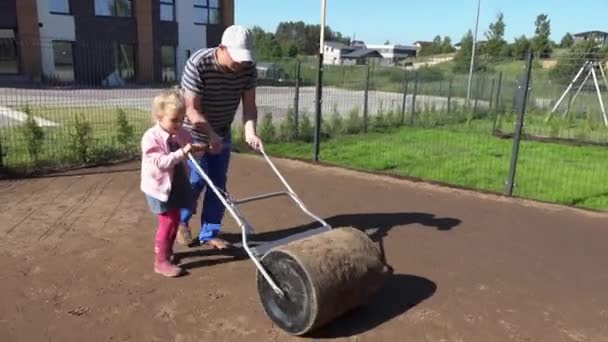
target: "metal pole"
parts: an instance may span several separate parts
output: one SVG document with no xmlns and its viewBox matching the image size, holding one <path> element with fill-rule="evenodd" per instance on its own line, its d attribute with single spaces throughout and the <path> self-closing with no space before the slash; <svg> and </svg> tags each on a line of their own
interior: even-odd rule
<svg viewBox="0 0 608 342">
<path fill-rule="evenodd" d="M 298 58 L 297 60 L 296 69 L 296 81 L 295 85 L 294 104 L 294 122 L 295 136 L 299 135 L 298 134 L 299 128 L 299 101 L 300 89 L 301 67 L 301 62 Z"/>
<path fill-rule="evenodd" d="M 364 93 L 363 124 L 363 132 L 367 134 L 368 128 L 368 124 L 369 120 L 368 116 L 369 106 L 368 100 L 369 101 L 368 97 L 370 81 L 370 69 L 369 60 L 368 60 L 366 76 L 366 80 Z"/>
<path fill-rule="evenodd" d="M 572 104 L 581 91 L 588 81 L 588 80 L 591 75 L 591 69 L 587 74 L 585 78 L 574 95 L 569 101 L 568 108 L 569 108 L 568 111 L 569 111 Z M 563 117 L 567 117 L 565 116 L 569 113 L 567 112 L 563 114 Z"/>
<path fill-rule="evenodd" d="M 507 196 L 512 196 L 516 172 L 522 128 L 523 128 L 525 111 L 529 89 L 530 80 L 533 56 L 531 50 L 529 50 L 526 68 L 526 73 L 519 86 L 521 101 L 519 101 L 519 111 L 515 129 L 513 148 L 511 158 L 509 175 L 507 183 L 506 192 L 505 190 Z"/>
<path fill-rule="evenodd" d="M 600 71 L 606 87 L 608 90 L 608 80 L 605 73 L 602 65 L 602 61 L 599 61 L 598 63 Z"/>
<path fill-rule="evenodd" d="M 584 70 L 589 61 L 586 61 L 576 74 L 574 78 L 558 100 L 546 118 L 545 121 L 546 122 L 550 119 L 552 114 L 559 106 L 565 97 L 578 79 Z M 583 84 L 586 82 L 587 78 L 586 78 Z"/>
<path fill-rule="evenodd" d="M 468 79 L 467 96 L 466 103 L 467 107 L 469 106 L 472 81 L 472 76 L 474 67 L 474 63 L 476 48 L 477 35 L 478 29 L 480 10 L 480 6 L 481 0 L 478 0 L 477 7 L 477 15 L 476 19 L 475 32 L 473 41 L 471 57 L 469 75 Z"/>
<path fill-rule="evenodd" d="M 453 79 L 451 78 L 449 79 L 448 88 L 447 105 L 447 114 L 450 114 L 451 110 L 451 105 L 452 89 L 452 85 Z"/>
<path fill-rule="evenodd" d="M 415 105 L 416 107 L 416 100 L 418 89 L 418 73 L 416 70 L 415 74 L 414 93 L 413 91 L 412 104 L 411 110 L 410 125 L 413 126 L 414 124 L 414 117 L 416 110 Z"/>
<path fill-rule="evenodd" d="M 595 85 L 600 105 L 605 125 L 606 126 L 608 127 L 608 117 L 607 117 L 603 101 L 602 96 L 597 79 L 597 78 L 594 67 L 592 65 L 591 73 L 592 71 L 593 78 Z"/>
<path fill-rule="evenodd" d="M 320 142 L 321 120 L 321 111 L 322 83 L 323 61 L 324 38 L 325 26 L 326 0 L 321 0 L 321 22 L 319 46 L 318 65 L 317 79 L 316 94 L 316 111 L 315 120 L 314 143 L 314 160 L 317 161 L 319 160 L 319 148 Z"/>
<path fill-rule="evenodd" d="M 497 111 L 500 110 L 499 104 L 500 106 L 500 100 L 502 80 L 502 72 L 499 73 L 497 88 L 496 91 L 495 107 Z"/>
<path fill-rule="evenodd" d="M 404 68 L 403 87 L 402 107 L 401 110 L 401 124 L 404 124 L 405 122 L 406 103 L 407 95 L 408 81 L 407 83 L 406 77 L 407 73 L 405 67 Z"/>
</svg>

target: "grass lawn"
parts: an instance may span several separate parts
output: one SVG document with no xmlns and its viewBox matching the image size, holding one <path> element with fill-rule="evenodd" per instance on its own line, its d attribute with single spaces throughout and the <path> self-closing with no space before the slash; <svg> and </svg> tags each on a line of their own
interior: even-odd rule
<svg viewBox="0 0 608 342">
<path fill-rule="evenodd" d="M 404 127 L 396 129 L 389 133 L 370 133 L 366 135 L 344 135 L 322 142 L 320 157 L 322 161 L 363 170 L 384 172 L 443 182 L 475 189 L 503 192 L 507 180 L 513 141 L 493 137 L 485 129 L 452 126 L 445 128 L 428 128 Z M 608 176 L 608 160 L 605 148 L 568 146 L 548 143 L 523 141 L 520 147 L 520 155 L 517 172 L 515 195 L 523 197 L 596 209 L 608 209 L 608 184 L 604 181 Z M 273 155 L 308 159 L 312 157 L 312 143 L 267 143 L 267 151 Z"/>
</svg>

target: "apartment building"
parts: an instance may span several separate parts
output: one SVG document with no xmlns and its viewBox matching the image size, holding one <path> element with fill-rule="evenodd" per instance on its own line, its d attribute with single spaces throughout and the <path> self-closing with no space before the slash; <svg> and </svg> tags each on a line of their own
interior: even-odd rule
<svg viewBox="0 0 608 342">
<path fill-rule="evenodd" d="M 234 22 L 234 0 L 0 0 L 0 78 L 24 79 L 28 81 L 52 80 L 57 82 L 98 85 L 110 82 L 141 83 L 170 81 L 178 78 L 189 55 L 198 49 L 219 44 L 223 30 Z"/>
</svg>

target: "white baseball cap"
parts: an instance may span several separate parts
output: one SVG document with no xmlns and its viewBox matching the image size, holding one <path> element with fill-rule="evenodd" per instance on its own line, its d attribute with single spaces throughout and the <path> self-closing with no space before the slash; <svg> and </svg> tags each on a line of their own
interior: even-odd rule
<svg viewBox="0 0 608 342">
<path fill-rule="evenodd" d="M 232 59 L 237 62 L 254 62 L 253 51 L 253 44 L 251 32 L 243 26 L 233 25 L 225 29 L 222 36 L 221 45 L 226 47 Z"/>
</svg>

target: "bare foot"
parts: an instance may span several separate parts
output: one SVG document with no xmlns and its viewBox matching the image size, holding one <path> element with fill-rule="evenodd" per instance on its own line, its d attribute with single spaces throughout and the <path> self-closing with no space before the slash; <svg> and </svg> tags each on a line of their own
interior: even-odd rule
<svg viewBox="0 0 608 342">
<path fill-rule="evenodd" d="M 180 245 L 187 246 L 191 245 L 192 243 L 192 236 L 189 227 L 183 224 L 180 224 L 178 228 L 177 237 L 177 241 Z"/>
<path fill-rule="evenodd" d="M 223 250 L 232 247 L 232 245 L 226 241 L 222 239 L 218 238 L 213 238 L 205 242 L 207 244 L 219 250 Z"/>
</svg>

